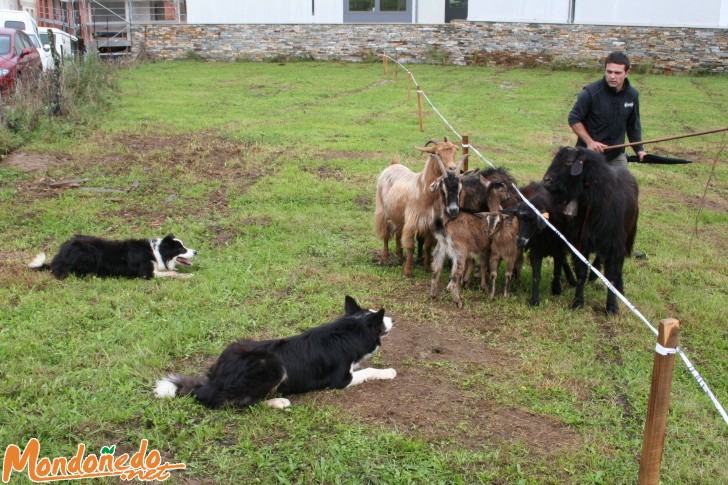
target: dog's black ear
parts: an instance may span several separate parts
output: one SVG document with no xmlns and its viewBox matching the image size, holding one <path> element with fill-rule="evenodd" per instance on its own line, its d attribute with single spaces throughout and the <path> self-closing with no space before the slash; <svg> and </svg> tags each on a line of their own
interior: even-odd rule
<svg viewBox="0 0 728 485">
<path fill-rule="evenodd" d="M 345 297 L 345 313 L 348 315 L 361 311 L 361 308 L 355 300 L 351 296 L 347 295 Z"/>
<path fill-rule="evenodd" d="M 166 235 L 164 239 L 168 240 L 172 240 L 176 238 L 175 237 L 172 233 L 170 233 Z"/>
</svg>

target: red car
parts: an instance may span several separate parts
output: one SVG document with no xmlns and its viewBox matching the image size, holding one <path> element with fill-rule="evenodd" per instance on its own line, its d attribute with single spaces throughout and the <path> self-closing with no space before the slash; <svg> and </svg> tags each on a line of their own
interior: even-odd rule
<svg viewBox="0 0 728 485">
<path fill-rule="evenodd" d="M 0 28 L 0 94 L 3 95 L 12 89 L 21 78 L 32 78 L 39 75 L 42 70 L 42 63 L 40 55 L 30 39 L 26 33 L 15 29 L 7 28 Z"/>
</svg>

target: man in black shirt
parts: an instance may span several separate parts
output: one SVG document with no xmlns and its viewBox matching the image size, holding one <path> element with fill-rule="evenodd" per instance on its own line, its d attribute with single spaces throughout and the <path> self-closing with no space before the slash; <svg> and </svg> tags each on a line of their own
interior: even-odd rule
<svg viewBox="0 0 728 485">
<path fill-rule="evenodd" d="M 627 77 L 630 71 L 630 61 L 625 53 L 617 51 L 608 55 L 605 61 L 605 77 L 587 86 L 579 93 L 577 100 L 570 113 L 568 119 L 571 129 L 578 137 L 577 146 L 585 147 L 604 154 L 608 162 L 627 166 L 627 159 L 623 148 L 604 150 L 609 146 L 625 144 L 625 133 L 631 142 L 642 141 L 641 125 L 639 111 L 638 91 L 631 86 Z M 632 147 L 641 161 L 646 154 L 642 145 Z"/>
</svg>

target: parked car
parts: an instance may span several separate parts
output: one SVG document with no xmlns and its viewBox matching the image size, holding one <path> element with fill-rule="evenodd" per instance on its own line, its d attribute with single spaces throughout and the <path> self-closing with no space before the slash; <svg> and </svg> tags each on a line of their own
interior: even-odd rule
<svg viewBox="0 0 728 485">
<path fill-rule="evenodd" d="M 38 51 L 41 57 L 42 65 L 44 71 L 50 68 L 53 69 L 52 55 L 50 51 L 50 46 L 41 44 L 39 37 L 39 30 L 37 24 L 31 15 L 27 11 L 13 10 L 8 10 L 2 9 L 0 12 L 0 28 L 12 28 L 24 31 L 29 37 L 34 46 Z"/>
<path fill-rule="evenodd" d="M 37 49 L 41 59 L 43 72 L 44 71 L 55 68 L 53 61 L 50 47 L 47 43 L 42 45 L 39 37 L 35 33 L 24 31 L 27 34 L 35 48 Z"/>
<path fill-rule="evenodd" d="M 40 75 L 42 68 L 41 56 L 26 33 L 20 30 L 5 28 L 0 28 L 0 94 L 4 95 L 12 89 L 23 79 L 32 79 Z"/>
<path fill-rule="evenodd" d="M 39 33 L 40 39 L 43 45 L 50 45 L 50 37 L 48 31 L 52 31 L 55 39 L 55 48 L 60 57 L 72 57 L 77 53 L 78 47 L 78 38 L 62 30 L 55 28 L 39 27 Z"/>
</svg>

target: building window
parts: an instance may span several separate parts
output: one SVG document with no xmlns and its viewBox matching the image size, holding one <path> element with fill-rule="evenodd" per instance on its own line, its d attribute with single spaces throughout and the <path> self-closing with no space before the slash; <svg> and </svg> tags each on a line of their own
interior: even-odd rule
<svg viewBox="0 0 728 485">
<path fill-rule="evenodd" d="M 344 0 L 344 21 L 352 23 L 369 23 L 374 22 L 413 23 L 412 6 L 412 0 Z"/>
<path fill-rule="evenodd" d="M 353 12 L 370 12 L 374 10 L 375 6 L 375 0 L 349 0 L 349 10 Z"/>
</svg>

